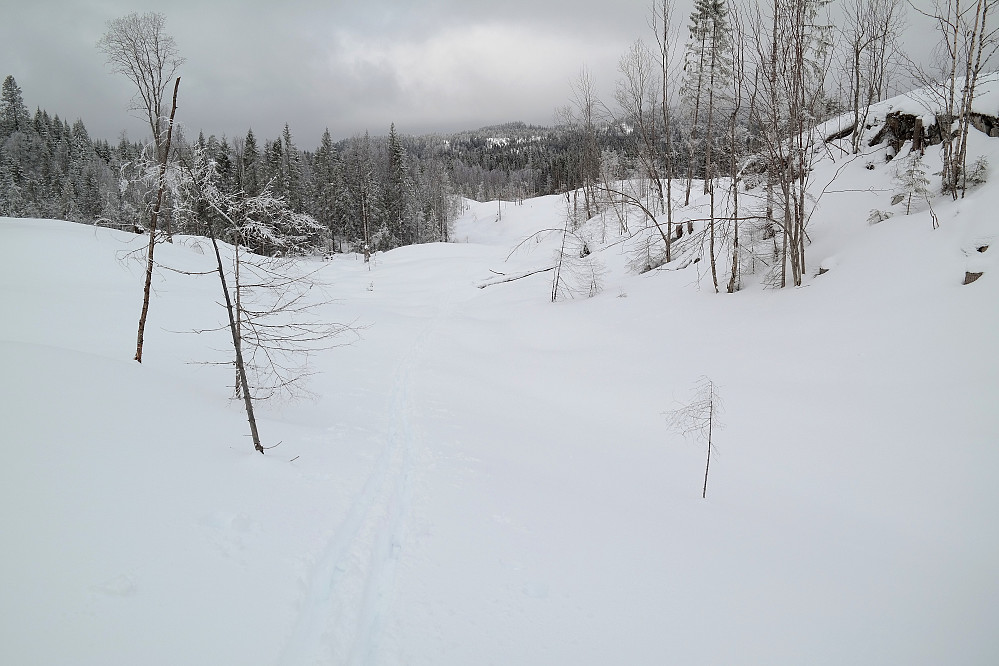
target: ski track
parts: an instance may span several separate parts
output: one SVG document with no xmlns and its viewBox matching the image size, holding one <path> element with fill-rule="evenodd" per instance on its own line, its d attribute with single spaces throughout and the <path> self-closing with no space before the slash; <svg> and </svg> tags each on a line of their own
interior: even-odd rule
<svg viewBox="0 0 999 666">
<path fill-rule="evenodd" d="M 300 614 L 283 650 L 279 663 L 285 666 L 308 664 L 346 663 L 355 666 L 377 663 L 379 645 L 391 604 L 398 562 L 404 552 L 406 523 L 411 501 L 414 451 L 417 441 L 412 424 L 413 409 L 410 400 L 410 389 L 415 371 L 422 362 L 428 340 L 443 318 L 451 313 L 453 302 L 446 296 L 440 301 L 435 315 L 422 330 L 397 365 L 388 403 L 389 427 L 387 440 L 361 492 L 354 500 L 345 518 L 333 533 L 311 573 L 309 585 L 302 599 Z"/>
</svg>

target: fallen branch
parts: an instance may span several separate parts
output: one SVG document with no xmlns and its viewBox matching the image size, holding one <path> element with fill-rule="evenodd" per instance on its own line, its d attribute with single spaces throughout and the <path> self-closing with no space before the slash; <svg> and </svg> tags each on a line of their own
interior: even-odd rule
<svg viewBox="0 0 999 666">
<path fill-rule="evenodd" d="M 477 285 L 478 289 L 483 289 L 489 286 L 510 282 L 528 277 L 537 274 L 549 271 L 554 270 L 556 266 L 551 266 L 551 267 L 540 269 L 523 274 L 506 278 L 506 279 L 488 282 Z"/>
</svg>

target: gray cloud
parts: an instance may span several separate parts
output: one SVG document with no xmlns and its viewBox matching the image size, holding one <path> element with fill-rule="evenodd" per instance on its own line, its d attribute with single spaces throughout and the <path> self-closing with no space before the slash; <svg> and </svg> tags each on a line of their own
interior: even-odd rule
<svg viewBox="0 0 999 666">
<path fill-rule="evenodd" d="M 165 7 L 160 3 L 116 0 L 24 4 L 13 11 L 17 18 L 0 23 L 0 75 L 13 74 L 24 91 L 27 103 L 70 118 L 82 117 L 93 135 L 113 139 L 123 129 L 133 138 L 144 136 L 143 123 L 126 112 L 132 91 L 127 81 L 109 72 L 95 46 L 108 20 L 132 11 L 163 11 L 167 26 L 187 60 L 183 68 L 178 118 L 193 132 L 243 134 L 250 125 L 263 137 L 277 136 L 286 121 L 303 145 L 313 146 L 326 125 L 339 137 L 362 132 L 384 133 L 392 121 L 405 132 L 462 128 L 519 119 L 545 124 L 568 95 L 568 82 L 584 64 L 594 68 L 607 60 L 611 76 L 617 58 L 629 41 L 643 33 L 648 0 L 627 0 L 612 6 L 592 0 L 516 0 L 500 3 L 448 0 L 347 2 L 343 0 L 293 0 L 285 3 L 218 0 L 208 3 L 178 0 Z"/>
<path fill-rule="evenodd" d="M 338 138 L 366 131 L 383 135 L 392 121 L 405 133 L 469 128 L 514 120 L 549 124 L 555 109 L 568 101 L 570 83 L 586 65 L 602 96 L 611 98 L 618 60 L 634 39 L 651 37 L 647 24 L 652 0 L 507 0 L 498 3 L 479 0 L 371 0 L 364 2 L 341 0 L 243 0 L 176 0 L 167 6 L 147 0 L 65 0 L 22 4 L 0 23 L 0 75 L 14 74 L 28 102 L 71 120 L 82 118 L 94 136 L 113 139 L 124 129 L 133 139 L 146 137 L 142 122 L 126 111 L 133 91 L 125 79 L 109 72 L 95 46 L 109 19 L 135 11 L 162 11 L 184 57 L 178 118 L 190 131 L 241 136 L 250 126 L 261 138 L 276 138 L 287 121 L 301 146 L 314 147 L 325 126 Z M 691 0 L 679 0 L 675 16 L 685 26 Z"/>
</svg>

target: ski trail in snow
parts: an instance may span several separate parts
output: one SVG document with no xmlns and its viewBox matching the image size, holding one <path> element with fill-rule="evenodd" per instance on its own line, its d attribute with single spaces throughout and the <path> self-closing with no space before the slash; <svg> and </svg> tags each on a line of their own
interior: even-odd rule
<svg viewBox="0 0 999 666">
<path fill-rule="evenodd" d="M 390 401 L 391 426 L 390 437 L 401 458 L 400 470 L 394 477 L 386 513 L 382 519 L 372 553 L 356 635 L 348 663 L 357 666 L 374 663 L 385 618 L 390 605 L 397 567 L 404 543 L 404 530 L 411 497 L 410 488 L 411 464 L 415 442 L 412 431 L 409 393 L 413 371 L 422 357 L 423 346 L 429 334 L 429 328 L 420 335 L 409 358 L 397 371 Z"/>
<path fill-rule="evenodd" d="M 290 666 L 312 663 L 327 663 L 333 653 L 326 647 L 330 632 L 329 622 L 336 613 L 343 581 L 351 569 L 351 556 L 375 506 L 392 468 L 393 449 L 389 444 L 382 451 L 360 494 L 354 500 L 344 520 L 331 537 L 320 558 L 314 566 L 309 584 L 302 603 L 303 608 L 283 652 L 280 664 Z"/>
<path fill-rule="evenodd" d="M 390 608 L 398 563 L 403 553 L 406 521 L 411 499 L 412 462 L 417 439 L 413 433 L 410 393 L 414 373 L 422 361 L 427 342 L 439 323 L 452 309 L 452 300 L 445 296 L 439 304 L 435 315 L 415 339 L 397 366 L 388 403 L 389 430 L 387 440 L 360 494 L 354 499 L 345 519 L 334 532 L 313 569 L 298 620 L 285 646 L 279 663 L 288 666 L 307 664 L 347 663 L 356 666 L 375 663 L 386 618 Z"/>
</svg>

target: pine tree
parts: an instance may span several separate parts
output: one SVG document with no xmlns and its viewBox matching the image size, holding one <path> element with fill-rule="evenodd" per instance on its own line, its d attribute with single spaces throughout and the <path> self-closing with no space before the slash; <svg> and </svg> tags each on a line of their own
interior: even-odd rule
<svg viewBox="0 0 999 666">
<path fill-rule="evenodd" d="M 248 195 L 253 196 L 259 193 L 261 187 L 260 178 L 260 153 L 252 128 L 249 129 L 245 138 L 241 160 L 240 179 L 239 183 L 244 193 Z"/>
<path fill-rule="evenodd" d="M 339 207 L 341 216 L 350 226 L 347 232 L 357 243 L 368 261 L 372 252 L 382 248 L 380 244 L 384 239 L 384 219 L 381 207 L 380 187 L 376 176 L 370 136 L 366 132 L 363 138 L 355 137 L 349 142 L 344 158 L 343 172 L 344 186 L 341 192 Z"/>
<path fill-rule="evenodd" d="M 280 175 L 284 195 L 291 209 L 297 212 L 303 212 L 305 199 L 301 155 L 292 138 L 289 126 L 286 122 L 282 133 L 281 146 L 281 162 Z"/>
<path fill-rule="evenodd" d="M 0 216 L 13 217 L 18 217 L 23 215 L 24 211 L 24 203 L 21 189 L 16 182 L 14 176 L 5 160 L 0 162 Z"/>
<path fill-rule="evenodd" d="M 279 138 L 273 141 L 266 141 L 262 154 L 261 185 L 261 189 L 269 186 L 274 195 L 283 199 L 287 200 L 287 181 L 282 177 L 283 155 L 282 142 Z"/>
<path fill-rule="evenodd" d="M 708 193 L 714 173 L 714 125 L 717 105 L 725 99 L 732 66 L 732 47 L 727 5 L 721 0 L 696 0 L 688 28 L 690 36 L 684 65 L 685 77 L 683 92 L 688 104 L 692 106 L 689 151 L 688 181 L 686 198 L 688 203 L 693 175 L 699 171 L 704 179 L 704 192 Z M 695 165 L 697 158 L 703 156 L 703 169 L 698 169 Z"/>
<path fill-rule="evenodd" d="M 12 75 L 8 75 L 3 82 L 0 94 L 0 147 L 13 133 L 28 131 L 30 124 L 30 115 L 24 102 L 22 92 Z"/>
<path fill-rule="evenodd" d="M 215 154 L 216 166 L 219 176 L 219 186 L 227 193 L 233 192 L 236 188 L 236 177 L 231 148 L 224 134 L 218 142 Z"/>
<path fill-rule="evenodd" d="M 338 218 L 336 203 L 338 190 L 342 187 L 342 177 L 338 155 L 327 127 L 322 136 L 321 143 L 314 156 L 311 185 L 311 215 L 329 231 L 331 240 L 335 242 L 336 234 L 345 232 L 337 223 Z"/>
<path fill-rule="evenodd" d="M 393 244 L 400 244 L 405 237 L 409 242 L 413 242 L 414 235 L 413 230 L 405 228 L 404 219 L 406 215 L 406 200 L 405 193 L 408 177 L 405 151 L 396 133 L 394 123 L 391 123 L 388 141 L 388 169 L 386 181 L 383 190 L 383 209 L 390 235 L 394 240 Z"/>
<path fill-rule="evenodd" d="M 923 156 L 920 151 L 912 151 L 898 166 L 896 173 L 896 179 L 901 188 L 906 200 L 906 215 L 911 214 L 913 195 L 920 198 L 929 203 L 929 188 L 930 182 L 926 174 L 926 168 L 922 161 Z"/>
</svg>

